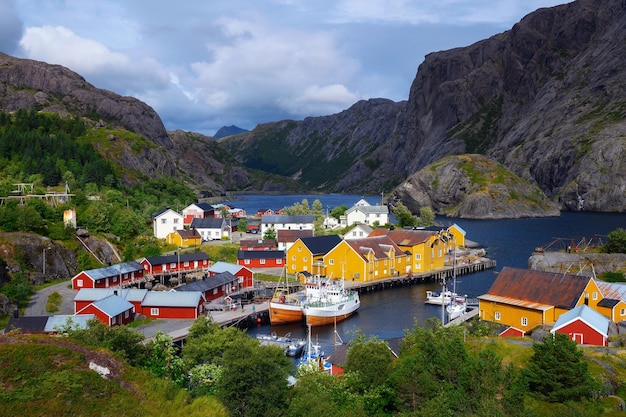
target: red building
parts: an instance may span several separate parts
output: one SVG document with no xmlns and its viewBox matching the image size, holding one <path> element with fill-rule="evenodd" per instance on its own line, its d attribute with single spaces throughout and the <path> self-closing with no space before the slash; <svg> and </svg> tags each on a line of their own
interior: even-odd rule
<svg viewBox="0 0 626 417">
<path fill-rule="evenodd" d="M 141 304 L 148 290 L 146 289 L 124 288 L 83 288 L 78 291 L 73 300 L 74 304 L 74 312 L 76 313 L 94 302 L 102 299 L 111 295 L 116 295 L 129 302 L 134 306 L 134 311 L 138 312 L 141 311 Z"/>
<path fill-rule="evenodd" d="M 192 222 L 194 218 L 213 218 L 214 216 L 215 210 L 213 206 L 207 203 L 193 203 L 188 206 L 182 210 L 183 222 L 184 226 L 189 226 Z"/>
<path fill-rule="evenodd" d="M 181 272 L 187 272 L 205 269 L 209 268 L 209 256 L 203 252 L 190 253 L 161 256 L 144 258 L 139 261 L 145 274 L 150 274 L 154 276 L 163 275 L 172 275 Z"/>
<path fill-rule="evenodd" d="M 196 291 L 192 292 L 160 291 L 149 291 L 146 295 L 142 303 L 141 312 L 146 317 L 158 319 L 195 319 L 204 314 L 205 310 L 204 305 L 206 301 L 201 292 Z"/>
<path fill-rule="evenodd" d="M 209 276 L 214 276 L 220 274 L 224 272 L 229 272 L 238 278 L 238 284 L 236 288 L 231 288 L 231 292 L 232 291 L 245 288 L 251 288 L 254 286 L 253 279 L 253 271 L 246 267 L 241 265 L 228 263 L 219 261 L 221 262 L 217 262 L 209 268 Z"/>
<path fill-rule="evenodd" d="M 240 241 L 240 250 L 277 250 L 277 244 L 275 240 L 271 239 L 244 239 Z"/>
<path fill-rule="evenodd" d="M 98 288 L 121 287 L 127 286 L 144 280 L 144 267 L 137 262 L 132 261 L 113 265 L 107 267 L 83 271 L 72 278 L 72 289 L 77 290 L 84 288 Z"/>
<path fill-rule="evenodd" d="M 282 250 L 260 250 L 256 251 L 250 250 L 238 250 L 238 264 L 250 268 L 268 268 L 283 267 L 285 263 L 285 252 Z"/>
<path fill-rule="evenodd" d="M 551 332 L 565 334 L 572 340 L 579 344 L 602 346 L 608 346 L 608 340 L 611 322 L 609 319 L 586 305 L 583 304 L 559 316 L 552 329 Z"/>
<path fill-rule="evenodd" d="M 130 323 L 134 318 L 134 306 L 129 302 L 117 295 L 113 294 L 92 303 L 83 308 L 76 313 L 77 315 L 92 314 L 101 322 L 109 327 L 111 326 L 124 325 Z"/>
</svg>

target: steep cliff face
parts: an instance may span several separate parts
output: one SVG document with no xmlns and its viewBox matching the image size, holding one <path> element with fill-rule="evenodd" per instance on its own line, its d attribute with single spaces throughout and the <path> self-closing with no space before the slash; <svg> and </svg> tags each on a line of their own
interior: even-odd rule
<svg viewBox="0 0 626 417">
<path fill-rule="evenodd" d="M 481 155 L 466 154 L 446 157 L 413 174 L 394 191 L 387 202 L 392 206 L 400 200 L 413 212 L 419 212 L 420 207 L 431 207 L 436 214 L 464 218 L 496 219 L 559 216 L 559 207 L 544 195 L 539 189 L 511 173 L 502 165 Z"/>
<path fill-rule="evenodd" d="M 579 195 L 585 200 L 584 209 L 598 211 L 625 211 L 626 205 L 626 68 L 622 63 L 626 54 L 626 8 L 621 0 L 580 0 L 573 3 L 534 12 L 515 25 L 511 30 L 470 46 L 428 55 L 419 69 L 411 90 L 406 113 L 406 133 L 388 143 L 380 152 L 393 155 L 387 159 L 401 162 L 379 167 L 382 172 L 405 166 L 404 174 L 408 175 L 439 157 L 441 153 L 481 153 L 501 162 L 517 175 L 536 184 L 565 209 L 576 209 Z"/>
</svg>

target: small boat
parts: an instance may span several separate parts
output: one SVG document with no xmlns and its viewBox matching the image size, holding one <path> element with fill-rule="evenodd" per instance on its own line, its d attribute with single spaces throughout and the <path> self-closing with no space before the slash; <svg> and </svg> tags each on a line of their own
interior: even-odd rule
<svg viewBox="0 0 626 417">
<path fill-rule="evenodd" d="M 456 293 L 456 246 L 455 244 L 453 267 L 453 284 L 452 291 L 450 297 L 450 302 L 447 304 L 446 309 L 448 316 L 448 321 L 451 321 L 466 313 L 466 297 L 459 297 Z"/>
<path fill-rule="evenodd" d="M 313 275 L 306 283 L 306 297 L 302 304 L 302 308 L 307 325 L 314 326 L 318 326 L 332 324 L 345 319 L 352 315 L 360 306 L 360 300 L 358 292 L 345 289 L 345 282 L 343 278 L 338 280 L 329 279 L 318 275 Z"/>
<path fill-rule="evenodd" d="M 326 361 L 324 353 L 319 343 L 313 344 L 311 342 L 311 325 L 308 325 L 308 332 L 306 354 L 303 356 L 298 365 L 300 367 L 315 367 L 321 372 L 326 372 L 332 374 L 332 365 Z"/>
<path fill-rule="evenodd" d="M 292 339 L 290 343 L 289 342 L 285 348 L 285 355 L 292 357 L 300 357 L 303 353 L 307 344 L 307 341 L 303 339 Z"/>
<path fill-rule="evenodd" d="M 281 273 L 281 280 L 276 288 L 273 296 L 269 302 L 269 309 L 270 323 L 273 325 L 292 323 L 303 321 L 304 317 L 302 309 L 302 302 L 305 297 L 304 292 L 298 292 L 290 293 L 286 271 L 284 268 L 284 280 Z"/>
<path fill-rule="evenodd" d="M 257 334 L 256 337 L 262 345 L 266 345 L 277 346 L 283 349 L 286 355 L 292 357 L 297 357 L 301 356 L 307 343 L 306 339 L 292 338 L 290 333 L 288 333 L 283 336 L 279 336 L 274 332 L 267 334 Z"/>
<path fill-rule="evenodd" d="M 465 301 L 465 297 L 459 295 L 452 291 L 446 289 L 441 291 L 426 291 L 426 303 L 430 304 L 441 305 L 447 305 L 451 304 L 453 300 L 458 302 Z"/>
</svg>

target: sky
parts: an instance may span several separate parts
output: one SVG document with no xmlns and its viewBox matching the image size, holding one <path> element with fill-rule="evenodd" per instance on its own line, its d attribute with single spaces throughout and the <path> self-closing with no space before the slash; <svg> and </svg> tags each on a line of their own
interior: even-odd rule
<svg viewBox="0 0 626 417">
<path fill-rule="evenodd" d="M 567 3 L 563 0 L 204 0 L 97 0 L 0 0 L 0 51 L 13 56 L 62 65 L 76 72 L 96 87 L 138 98 L 156 110 L 168 130 L 178 129 L 212 135 L 222 126 L 234 125 L 252 130 L 257 124 L 288 119 L 301 120 L 306 117 L 336 114 L 362 99 L 385 98 L 397 101 L 406 100 L 418 67 L 429 53 L 468 45 L 507 30 L 535 9 Z"/>
</svg>

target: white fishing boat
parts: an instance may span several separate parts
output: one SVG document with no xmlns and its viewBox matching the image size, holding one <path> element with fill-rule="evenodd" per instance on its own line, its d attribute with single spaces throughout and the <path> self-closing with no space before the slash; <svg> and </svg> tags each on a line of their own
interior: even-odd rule
<svg viewBox="0 0 626 417">
<path fill-rule="evenodd" d="M 307 281 L 305 285 L 306 297 L 302 304 L 302 309 L 307 325 L 314 326 L 318 326 L 332 324 L 345 319 L 352 315 L 360 306 L 360 299 L 357 291 L 349 290 L 345 290 L 345 283 L 344 279 L 333 279 L 322 277 L 318 275 L 312 275 Z"/>
<path fill-rule="evenodd" d="M 448 321 L 451 321 L 466 313 L 466 297 L 460 297 L 456 295 L 456 242 L 455 244 L 454 250 L 453 269 L 453 283 L 452 292 L 450 298 L 450 302 L 447 304 L 446 309 L 448 316 Z"/>
<path fill-rule="evenodd" d="M 441 291 L 426 291 L 426 300 L 425 302 L 429 304 L 442 305 L 446 306 L 451 304 L 453 301 L 464 302 L 466 297 L 460 296 L 454 292 L 446 289 Z"/>
</svg>

